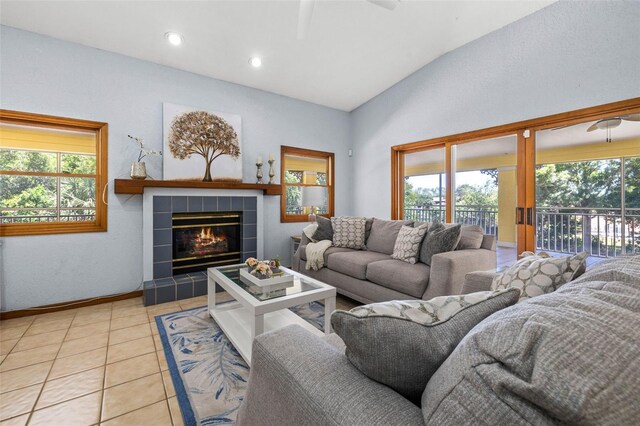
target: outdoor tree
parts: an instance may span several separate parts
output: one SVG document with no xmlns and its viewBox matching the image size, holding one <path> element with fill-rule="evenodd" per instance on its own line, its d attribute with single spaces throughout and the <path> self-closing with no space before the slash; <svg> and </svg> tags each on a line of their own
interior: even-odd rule
<svg viewBox="0 0 640 426">
<path fill-rule="evenodd" d="M 195 154 L 200 155 L 204 158 L 206 165 L 203 181 L 212 181 L 211 166 L 214 160 L 223 155 L 228 155 L 235 159 L 241 154 L 237 134 L 231 125 L 219 116 L 203 111 L 195 111 L 179 115 L 173 121 L 170 127 L 169 138 L 169 149 L 174 157 L 183 160 Z"/>
</svg>

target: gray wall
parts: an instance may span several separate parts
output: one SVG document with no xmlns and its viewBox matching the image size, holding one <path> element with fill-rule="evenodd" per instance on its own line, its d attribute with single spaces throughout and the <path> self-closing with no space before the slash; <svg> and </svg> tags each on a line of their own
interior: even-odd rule
<svg viewBox="0 0 640 426">
<path fill-rule="evenodd" d="M 560 2 L 552 5 L 504 28 L 487 35 L 441 57 L 352 112 L 351 119 L 355 162 L 353 173 L 354 214 L 387 218 L 390 214 L 390 146 L 459 133 L 640 96 L 640 2 Z"/>
<path fill-rule="evenodd" d="M 130 164 L 136 157 L 135 147 L 127 138 L 127 133 L 139 136 L 155 149 L 162 149 L 162 102 L 169 102 L 240 114 L 242 118 L 244 182 L 255 181 L 255 159 L 259 153 L 265 158 L 271 153 L 276 154 L 278 175 L 280 144 L 332 151 L 336 153 L 336 214 L 348 214 L 352 209 L 349 193 L 351 160 L 346 154 L 350 146 L 348 113 L 110 53 L 2 26 L 0 30 L 0 108 L 109 122 L 109 178 L 127 177 Z M 140 285 L 142 276 L 142 215 L 141 196 L 115 196 L 109 185 L 108 233 L 76 234 L 53 236 L 11 237 L 2 239 L 2 264 L 4 281 L 1 310 L 16 309 L 134 290 Z M 289 236 L 300 233 L 303 224 L 280 224 L 280 197 L 265 197 L 265 255 L 289 259 Z M 161 158 L 152 158 L 147 162 L 150 176 L 161 178 Z"/>
</svg>

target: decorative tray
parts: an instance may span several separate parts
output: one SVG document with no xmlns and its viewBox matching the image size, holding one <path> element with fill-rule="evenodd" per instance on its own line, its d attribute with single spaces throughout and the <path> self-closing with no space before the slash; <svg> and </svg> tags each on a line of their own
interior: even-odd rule
<svg viewBox="0 0 640 426">
<path fill-rule="evenodd" d="M 244 278 L 254 285 L 261 287 L 266 287 L 273 286 L 277 284 L 282 284 L 293 283 L 294 279 L 293 275 L 288 274 L 284 272 L 279 273 L 282 275 L 275 275 L 270 278 L 261 279 L 251 274 L 246 267 L 242 267 L 244 268 L 240 268 L 240 276 Z"/>
</svg>

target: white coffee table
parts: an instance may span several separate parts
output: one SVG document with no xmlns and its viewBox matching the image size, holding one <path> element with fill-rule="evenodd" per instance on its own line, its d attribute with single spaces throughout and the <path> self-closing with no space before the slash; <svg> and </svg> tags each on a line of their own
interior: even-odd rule
<svg viewBox="0 0 640 426">
<path fill-rule="evenodd" d="M 330 315 L 335 310 L 336 288 L 286 268 L 281 268 L 284 272 L 295 276 L 291 287 L 275 291 L 253 285 L 239 274 L 240 268 L 247 267 L 243 264 L 208 269 L 208 308 L 211 315 L 247 363 L 251 364 L 251 352 L 253 339 L 260 334 L 292 324 L 297 324 L 317 335 L 322 335 L 321 331 L 287 308 L 311 302 L 324 300 L 325 312 L 325 322 L 324 327 L 326 335 L 331 332 Z M 215 286 L 216 282 L 235 299 L 235 301 L 216 305 Z"/>
</svg>

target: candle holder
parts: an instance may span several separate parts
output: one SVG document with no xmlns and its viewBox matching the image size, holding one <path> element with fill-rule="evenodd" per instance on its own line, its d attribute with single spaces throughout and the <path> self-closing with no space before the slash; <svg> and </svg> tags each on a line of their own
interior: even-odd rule
<svg viewBox="0 0 640 426">
<path fill-rule="evenodd" d="M 257 173 L 256 175 L 258 184 L 262 184 L 264 183 L 262 177 L 263 179 L 263 174 L 262 169 L 263 163 L 261 162 L 257 162 L 256 165 L 257 169 Z"/>
<path fill-rule="evenodd" d="M 269 179 L 268 184 L 273 184 L 275 183 L 274 180 L 275 173 L 273 169 L 273 165 L 275 162 L 275 160 L 274 159 L 270 159 L 268 160 L 269 166 L 269 171 L 268 176 L 269 174 Z"/>
</svg>

